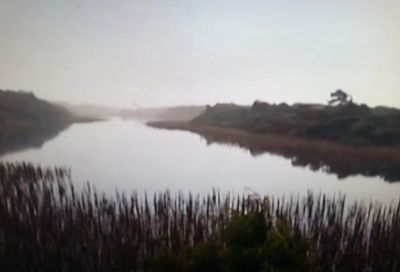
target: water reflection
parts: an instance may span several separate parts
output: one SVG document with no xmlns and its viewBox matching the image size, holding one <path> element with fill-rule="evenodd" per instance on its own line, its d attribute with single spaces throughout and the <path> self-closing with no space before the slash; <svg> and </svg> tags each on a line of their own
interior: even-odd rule
<svg viewBox="0 0 400 272">
<path fill-rule="evenodd" d="M 231 137 L 221 134 L 217 134 L 209 131 L 193 130 L 191 131 L 199 135 L 206 140 L 207 146 L 215 143 L 239 147 L 248 151 L 252 156 L 256 157 L 266 153 L 278 155 L 291 161 L 292 166 L 308 168 L 314 171 L 322 171 L 326 173 L 336 175 L 338 179 L 344 179 L 351 176 L 360 175 L 367 177 L 379 177 L 388 182 L 400 182 L 400 161 L 398 159 L 399 155 L 392 152 L 384 154 L 386 150 L 378 150 L 358 148 L 351 147 L 347 148 L 340 147 L 340 145 L 327 148 L 323 150 L 317 148 L 311 151 L 306 148 L 289 146 L 281 146 L 272 144 L 260 145 L 255 141 L 255 143 L 250 140 L 242 139 L 239 137 Z"/>
<path fill-rule="evenodd" d="M 42 147 L 46 142 L 54 138 L 58 135 L 63 131 L 69 127 L 69 125 L 61 125 L 59 126 L 54 126 L 50 128 L 45 130 L 35 131 L 31 133 L 22 135 L 15 137 L 11 140 L 0 142 L 0 156 L 3 155 L 32 148 L 38 149 Z"/>
<path fill-rule="evenodd" d="M 228 147 L 224 144 L 215 144 L 206 148 L 204 139 L 196 134 L 179 131 L 152 129 L 138 122 L 113 119 L 108 121 L 79 124 L 74 124 L 51 139 L 46 141 L 41 148 L 32 148 L 0 156 L 0 161 L 11 162 L 19 162 L 24 161 L 46 167 L 61 166 L 72 170 L 72 179 L 76 188 L 82 188 L 88 181 L 100 191 L 113 196 L 116 190 L 122 191 L 128 194 L 133 191 L 150 193 L 162 191 L 208 193 L 213 187 L 223 192 L 234 192 L 239 193 L 248 191 L 275 196 L 302 196 L 311 191 L 317 194 L 322 193 L 333 196 L 339 193 L 346 194 L 348 200 L 373 201 L 377 200 L 389 204 L 397 201 L 400 194 L 400 183 L 384 182 L 380 177 L 364 177 L 359 175 L 346 178 L 345 182 L 340 182 L 335 175 L 330 175 L 320 171 L 315 172 L 303 167 L 293 167 L 288 159 L 268 153 L 254 157 L 245 149 Z M 253 154 L 260 153 L 259 149 L 254 149 Z"/>
</svg>

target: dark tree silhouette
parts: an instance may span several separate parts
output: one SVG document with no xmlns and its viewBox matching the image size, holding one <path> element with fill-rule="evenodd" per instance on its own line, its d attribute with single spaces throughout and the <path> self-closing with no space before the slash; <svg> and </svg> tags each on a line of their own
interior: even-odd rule
<svg viewBox="0 0 400 272">
<path fill-rule="evenodd" d="M 328 101 L 328 104 L 332 106 L 336 105 L 338 106 L 347 105 L 352 103 L 352 97 L 343 91 L 339 89 L 334 92 L 330 94 L 331 98 L 332 99 Z"/>
</svg>

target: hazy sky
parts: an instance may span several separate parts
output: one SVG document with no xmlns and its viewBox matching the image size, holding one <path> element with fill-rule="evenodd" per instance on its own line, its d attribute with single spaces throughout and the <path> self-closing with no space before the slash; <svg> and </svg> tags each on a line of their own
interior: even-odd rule
<svg viewBox="0 0 400 272">
<path fill-rule="evenodd" d="M 329 0 L 323 1 L 287 0 L 83 0 L 0 0 L 0 89 L 32 90 L 40 97 L 55 100 L 129 106 L 135 103 L 146 106 L 160 105 L 214 103 L 218 101 L 248 103 L 258 99 L 274 102 L 326 102 L 330 92 L 340 88 L 352 94 L 356 101 L 373 105 L 382 104 L 400 107 L 400 0 Z"/>
</svg>

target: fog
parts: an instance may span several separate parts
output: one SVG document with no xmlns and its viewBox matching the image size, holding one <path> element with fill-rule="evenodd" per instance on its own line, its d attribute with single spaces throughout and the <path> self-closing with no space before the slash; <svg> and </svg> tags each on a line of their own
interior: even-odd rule
<svg viewBox="0 0 400 272">
<path fill-rule="evenodd" d="M 352 94 L 356 102 L 378 105 L 400 106 L 400 52 L 400 16 L 400 2 L 391 0 L 373 1 L 344 0 L 336 1 L 278 1 L 255 0 L 251 1 L 171 0 L 136 1 L 126 0 L 113 1 L 99 0 L 82 1 L 20 0 L 0 0 L 0 88 L 31 90 L 45 99 L 75 103 L 89 103 L 128 107 L 133 105 L 150 106 L 215 103 L 221 101 L 245 104 L 257 99 L 275 102 L 326 102 L 330 92 L 340 88 Z"/>
</svg>

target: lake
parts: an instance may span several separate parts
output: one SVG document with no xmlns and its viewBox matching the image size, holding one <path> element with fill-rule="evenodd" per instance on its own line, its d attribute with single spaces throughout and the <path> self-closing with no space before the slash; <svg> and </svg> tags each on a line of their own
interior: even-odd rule
<svg viewBox="0 0 400 272">
<path fill-rule="evenodd" d="M 164 190 L 200 193 L 208 192 L 214 189 L 236 193 L 251 192 L 276 196 L 304 195 L 308 192 L 332 194 L 346 194 L 349 200 L 378 201 L 389 203 L 398 201 L 400 194 L 400 182 L 389 183 L 378 177 L 351 176 L 344 179 L 338 179 L 336 175 L 326 173 L 320 170 L 314 171 L 308 168 L 296 167 L 292 165 L 291 161 L 283 157 L 266 153 L 254 156 L 249 151 L 233 146 L 218 144 L 210 144 L 199 135 L 188 132 L 163 130 L 151 128 L 137 121 L 114 119 L 102 122 L 74 124 L 41 146 L 18 151 L 1 156 L 0 160 L 14 162 L 25 161 L 44 166 L 64 166 L 72 169 L 73 182 L 80 186 L 88 181 L 101 191 L 112 195 L 116 190 L 128 193 L 146 191 L 150 193 Z"/>
</svg>

